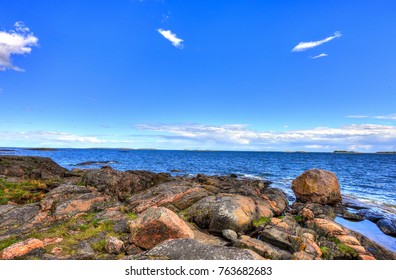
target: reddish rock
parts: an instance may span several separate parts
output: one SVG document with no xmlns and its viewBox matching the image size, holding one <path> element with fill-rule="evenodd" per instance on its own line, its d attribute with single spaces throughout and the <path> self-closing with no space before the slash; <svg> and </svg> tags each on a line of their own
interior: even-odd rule
<svg viewBox="0 0 396 280">
<path fill-rule="evenodd" d="M 44 248 L 44 244 L 41 240 L 32 238 L 14 244 L 4 249 L 1 253 L 1 259 L 5 260 L 9 260 L 26 255 L 27 254 L 36 249 L 43 248 Z"/>
<path fill-rule="evenodd" d="M 51 251 L 51 253 L 57 256 L 59 256 L 62 252 L 63 251 L 61 247 L 54 247 Z"/>
<path fill-rule="evenodd" d="M 53 216 L 62 217 L 66 215 L 72 215 L 83 212 L 87 212 L 92 211 L 95 206 L 96 205 L 101 202 L 103 202 L 107 200 L 107 198 L 102 196 L 98 196 L 94 194 L 83 194 L 78 197 L 78 199 L 73 199 L 62 202 L 57 205 Z"/>
<path fill-rule="evenodd" d="M 293 254 L 291 258 L 293 260 L 314 260 L 315 258 L 314 256 L 308 253 L 303 251 L 301 251 L 297 252 L 293 253 Z"/>
<path fill-rule="evenodd" d="M 292 189 L 294 192 L 298 201 L 304 202 L 312 202 L 322 204 L 336 205 L 342 201 L 339 182 L 335 174 L 331 172 L 323 170 L 316 169 L 312 169 L 303 173 L 292 182 Z"/>
<path fill-rule="evenodd" d="M 163 207 L 152 207 L 141 213 L 137 219 L 130 222 L 129 227 L 131 233 L 129 238 L 130 242 L 142 248 L 147 249 L 153 248 L 157 244 L 168 239 L 189 238 L 193 238 L 194 234 L 187 224 L 175 214 L 175 213 L 168 209 Z"/>
<path fill-rule="evenodd" d="M 307 223 L 308 227 L 312 228 L 313 229 L 320 235 L 326 236 L 333 237 L 341 235 L 347 235 L 348 233 L 346 229 L 345 229 L 340 225 L 332 221 L 327 220 L 318 218 L 315 218 L 314 220 Z"/>
<path fill-rule="evenodd" d="M 314 217 L 314 213 L 311 210 L 307 208 L 303 208 L 300 213 L 301 218 L 302 216 L 303 221 L 306 221 L 313 220 L 315 216 Z"/>
<path fill-rule="evenodd" d="M 168 173 L 158 173 L 158 174 L 146 171 L 129 171 L 123 172 L 115 170 L 108 166 L 106 166 L 99 169 L 88 170 L 84 175 L 82 179 L 84 184 L 94 186 L 100 190 L 112 195 L 116 196 L 123 201 L 133 193 L 144 190 L 164 182 L 170 181 L 172 178 Z"/>
</svg>

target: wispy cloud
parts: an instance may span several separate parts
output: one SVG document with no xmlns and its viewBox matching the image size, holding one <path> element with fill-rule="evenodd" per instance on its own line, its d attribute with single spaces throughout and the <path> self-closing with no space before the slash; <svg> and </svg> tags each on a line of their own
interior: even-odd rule
<svg viewBox="0 0 396 280">
<path fill-rule="evenodd" d="M 104 142 L 104 141 L 92 136 L 81 136 L 73 134 L 62 132 L 40 131 L 15 132 L 0 131 L 0 139 L 5 140 L 12 140 L 16 141 L 20 139 L 27 139 L 30 141 L 55 142 L 72 143 L 70 142 L 79 143 L 95 143 L 95 144 Z"/>
<path fill-rule="evenodd" d="M 327 57 L 329 55 L 325 53 L 321 53 L 321 54 L 314 56 L 310 57 L 313 59 L 316 59 L 324 57 Z"/>
<path fill-rule="evenodd" d="M 32 50 L 31 46 L 37 46 L 38 38 L 33 35 L 29 28 L 25 26 L 23 22 L 19 21 L 14 24 L 15 29 L 8 32 L 4 31 L 0 31 L 0 71 L 4 71 L 10 69 L 17 71 L 24 71 L 24 70 L 14 65 L 11 60 L 11 55 L 18 55 L 29 54 Z"/>
<path fill-rule="evenodd" d="M 316 41 L 305 42 L 301 42 L 292 49 L 292 52 L 300 52 L 305 51 L 309 49 L 314 48 L 328 42 L 337 38 L 341 37 L 343 35 L 338 31 L 336 32 L 335 32 L 333 36 L 328 37 L 322 40 Z"/>
<path fill-rule="evenodd" d="M 182 45 L 183 40 L 177 37 L 178 36 L 170 31 L 172 30 L 157 29 L 157 30 L 162 36 L 168 40 L 177 48 L 183 48 L 183 43 Z"/>
<path fill-rule="evenodd" d="M 391 120 L 396 120 L 396 113 L 392 114 L 384 115 L 352 115 L 346 116 L 349 118 L 369 118 L 374 119 Z"/>
</svg>

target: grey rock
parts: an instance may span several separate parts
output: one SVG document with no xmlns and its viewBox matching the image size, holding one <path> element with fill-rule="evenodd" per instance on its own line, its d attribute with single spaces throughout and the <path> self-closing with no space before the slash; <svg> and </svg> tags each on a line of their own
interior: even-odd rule
<svg viewBox="0 0 396 280">
<path fill-rule="evenodd" d="M 161 243 L 145 253 L 137 257 L 137 259 L 156 259 L 179 260 L 259 260 L 263 258 L 253 251 L 238 248 L 210 245 L 199 242 L 193 239 L 175 239 L 173 240 L 169 240 Z"/>
<path fill-rule="evenodd" d="M 226 229 L 222 231 L 222 233 L 223 237 L 231 241 L 235 241 L 238 237 L 237 233 L 234 231 L 230 229 Z"/>
</svg>

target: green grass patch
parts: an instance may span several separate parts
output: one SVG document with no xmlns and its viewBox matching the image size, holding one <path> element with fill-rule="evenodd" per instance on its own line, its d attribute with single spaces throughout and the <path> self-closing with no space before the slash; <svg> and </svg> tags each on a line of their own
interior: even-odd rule
<svg viewBox="0 0 396 280">
<path fill-rule="evenodd" d="M 30 237 L 42 239 L 47 238 L 62 237 L 63 241 L 55 245 L 61 247 L 63 255 L 74 255 L 77 251 L 77 244 L 82 241 L 88 240 L 97 236 L 103 232 L 107 232 L 107 235 L 118 236 L 114 231 L 113 227 L 115 222 L 101 219 L 94 219 L 97 213 L 90 213 L 61 222 L 48 229 L 38 232 L 33 233 Z M 46 247 L 46 251 L 50 252 L 54 246 L 52 244 Z M 102 247 L 95 243 L 98 251 Z"/>
<path fill-rule="evenodd" d="M 355 258 L 358 257 L 358 254 L 355 249 L 354 249 L 343 243 L 336 238 L 334 237 L 330 237 L 329 240 L 333 242 L 337 245 L 338 250 L 344 254 L 348 254 L 353 257 Z"/>
<path fill-rule="evenodd" d="M 41 200 L 44 196 L 47 191 L 47 186 L 44 182 L 37 180 L 32 180 L 20 182 L 9 182 L 6 180 L 0 178 L 0 205 L 8 204 L 6 203 L 11 202 L 20 204 L 24 204 L 37 202 Z"/>
<path fill-rule="evenodd" d="M 132 220 L 133 220 L 137 219 L 138 215 L 137 214 L 133 212 L 128 212 L 130 213 L 126 213 L 127 217 Z"/>
<path fill-rule="evenodd" d="M 20 241 L 21 240 L 19 240 L 15 237 L 11 237 L 6 239 L 5 239 L 1 241 L 0 242 L 0 251 L 1 251 L 6 248 Z"/>
<path fill-rule="evenodd" d="M 98 252 L 105 252 L 105 248 L 106 240 L 104 239 L 102 240 L 101 240 L 91 245 L 92 249 L 93 249 Z"/>
<path fill-rule="evenodd" d="M 330 251 L 328 247 L 326 246 L 321 246 L 320 249 L 322 253 L 322 259 L 329 260 L 330 258 Z"/>
<path fill-rule="evenodd" d="M 302 221 L 302 217 L 298 215 L 297 215 L 294 217 L 297 222 L 298 222 Z"/>
<path fill-rule="evenodd" d="M 271 219 L 269 217 L 265 217 L 263 216 L 258 219 L 253 221 L 252 224 L 255 228 L 257 228 L 261 226 L 264 226 L 269 223 Z"/>
</svg>

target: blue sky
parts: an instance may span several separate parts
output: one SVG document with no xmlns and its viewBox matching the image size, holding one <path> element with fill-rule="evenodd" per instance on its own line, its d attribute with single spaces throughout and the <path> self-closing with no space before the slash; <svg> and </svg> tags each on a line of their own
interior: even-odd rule
<svg viewBox="0 0 396 280">
<path fill-rule="evenodd" d="M 108 147 L 184 149 L 332 151 L 336 149 L 363 151 L 396 150 L 396 2 L 391 0 L 367 1 L 172 1 L 165 0 L 68 1 L 1 1 L 0 7 L 0 147 Z"/>
</svg>

